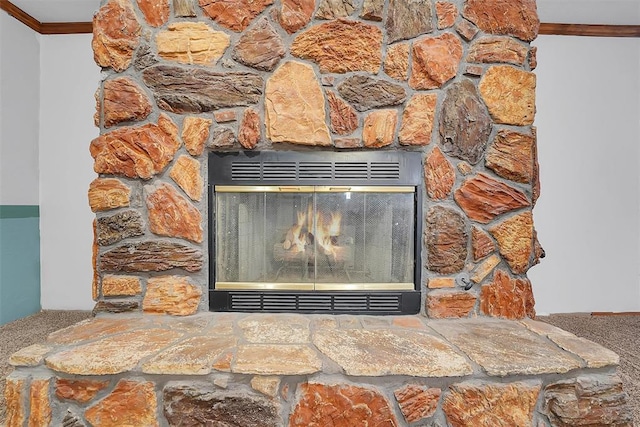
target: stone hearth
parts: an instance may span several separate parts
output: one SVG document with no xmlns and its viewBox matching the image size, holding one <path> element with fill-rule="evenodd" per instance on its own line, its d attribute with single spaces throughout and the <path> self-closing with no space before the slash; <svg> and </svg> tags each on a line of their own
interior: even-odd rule
<svg viewBox="0 0 640 427">
<path fill-rule="evenodd" d="M 398 426 L 405 425 L 440 426 L 498 426 L 633 425 L 620 380 L 615 374 L 618 356 L 605 348 L 547 324 L 532 320 L 514 321 L 494 319 L 428 320 L 420 316 L 396 317 L 205 313 L 184 318 L 135 315 L 91 319 L 51 334 L 46 342 L 26 348 L 10 357 L 16 369 L 7 380 L 8 426 L 34 425 L 97 426 L 185 426 L 208 425 L 243 426 Z"/>
</svg>

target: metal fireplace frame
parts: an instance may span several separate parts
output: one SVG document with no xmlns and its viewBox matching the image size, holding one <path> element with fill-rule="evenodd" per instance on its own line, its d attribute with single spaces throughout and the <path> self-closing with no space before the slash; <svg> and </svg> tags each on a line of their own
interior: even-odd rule
<svg viewBox="0 0 640 427">
<path fill-rule="evenodd" d="M 276 312 L 296 312 L 303 313 L 393 315 L 419 313 L 421 304 L 422 244 L 422 153 L 409 151 L 345 152 L 264 151 L 259 152 L 240 151 L 236 152 L 210 152 L 208 168 L 209 283 L 209 307 L 211 311 Z M 414 230 L 413 289 L 391 290 L 366 289 L 362 290 L 267 290 L 215 289 L 216 277 L 215 246 L 216 186 L 336 186 L 415 187 L 414 198 Z"/>
</svg>

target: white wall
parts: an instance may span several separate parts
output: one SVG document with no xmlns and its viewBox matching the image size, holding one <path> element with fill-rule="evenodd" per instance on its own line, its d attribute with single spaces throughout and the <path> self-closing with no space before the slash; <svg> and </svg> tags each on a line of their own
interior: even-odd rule
<svg viewBox="0 0 640 427">
<path fill-rule="evenodd" d="M 92 309 L 94 304 L 91 297 L 92 267 L 92 222 L 95 216 L 88 206 L 87 192 L 90 182 L 97 176 L 93 171 L 93 162 L 89 152 L 89 143 L 100 133 L 93 123 L 93 115 L 95 111 L 94 93 L 99 84 L 100 72 L 93 60 L 90 34 L 71 35 L 41 36 L 41 59 L 40 156 L 40 185 L 42 305 L 44 309 Z"/>
<path fill-rule="evenodd" d="M 540 36 L 534 43 L 538 48 L 537 116 L 539 157 L 541 172 L 542 195 L 534 211 L 535 223 L 547 257 L 528 273 L 533 284 L 537 311 L 541 313 L 611 311 L 640 311 L 640 248 L 640 184 L 640 39 L 551 36 Z"/>
<path fill-rule="evenodd" d="M 39 35 L 4 12 L 0 10 L 0 115 L 1 119 L 0 134 L 0 205 L 38 205 L 38 117 L 39 95 L 39 60 L 40 48 L 38 40 Z"/>
</svg>

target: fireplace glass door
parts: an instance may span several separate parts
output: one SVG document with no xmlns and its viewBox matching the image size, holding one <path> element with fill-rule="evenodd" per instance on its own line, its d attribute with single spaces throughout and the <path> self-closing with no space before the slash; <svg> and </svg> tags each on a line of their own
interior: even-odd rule
<svg viewBox="0 0 640 427">
<path fill-rule="evenodd" d="M 321 291 L 394 290 L 414 290 L 415 186 L 370 186 L 350 187 L 328 186 L 238 186 L 214 186 L 215 198 L 214 244 L 215 248 L 215 290 L 316 290 Z"/>
</svg>

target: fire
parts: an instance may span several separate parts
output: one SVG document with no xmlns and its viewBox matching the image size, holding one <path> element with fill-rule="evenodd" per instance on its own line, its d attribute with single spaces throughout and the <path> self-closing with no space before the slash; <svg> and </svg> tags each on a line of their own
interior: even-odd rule
<svg viewBox="0 0 640 427">
<path fill-rule="evenodd" d="M 323 212 L 319 211 L 314 214 L 313 209 L 310 203 L 305 211 L 297 211 L 297 222 L 288 230 L 283 244 L 283 248 L 294 253 L 299 253 L 304 251 L 308 248 L 313 249 L 314 243 L 324 255 L 337 257 L 339 248 L 336 242 L 341 233 L 342 214 L 339 212 Z"/>
</svg>

